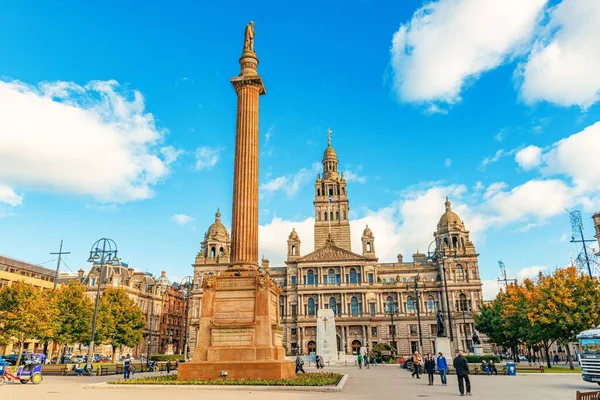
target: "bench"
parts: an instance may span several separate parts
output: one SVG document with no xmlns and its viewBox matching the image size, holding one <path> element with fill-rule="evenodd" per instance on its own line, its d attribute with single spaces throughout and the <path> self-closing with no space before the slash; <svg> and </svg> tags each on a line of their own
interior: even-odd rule
<svg viewBox="0 0 600 400">
<path fill-rule="evenodd" d="M 72 365 L 70 369 L 68 365 L 62 364 L 44 364 L 42 367 L 42 373 L 45 374 L 57 374 L 60 376 L 65 376 L 72 367 Z"/>
<path fill-rule="evenodd" d="M 97 375 L 101 375 L 116 374 L 117 372 L 117 365 L 115 364 L 105 364 L 107 365 L 100 364 L 99 368 L 97 368 Z"/>
<path fill-rule="evenodd" d="M 599 391 L 589 392 L 583 392 L 577 391 L 576 394 L 576 400 L 596 400 L 600 399 L 600 393 Z"/>
<path fill-rule="evenodd" d="M 517 373 L 520 371 L 526 370 L 535 371 L 539 371 L 542 373 L 546 372 L 545 371 L 545 367 L 542 365 L 537 366 L 533 365 L 529 365 L 523 366 L 517 365 L 516 370 L 517 368 Z"/>
</svg>

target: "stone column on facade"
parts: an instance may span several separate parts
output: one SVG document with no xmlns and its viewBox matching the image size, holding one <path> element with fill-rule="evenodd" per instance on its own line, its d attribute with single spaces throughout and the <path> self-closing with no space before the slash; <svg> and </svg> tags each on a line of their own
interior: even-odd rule
<svg viewBox="0 0 600 400">
<path fill-rule="evenodd" d="M 259 96 L 266 93 L 265 88 L 257 71 L 258 60 L 252 49 L 245 49 L 240 60 L 241 71 L 240 75 L 230 80 L 238 96 L 237 107 L 236 136 L 234 170 L 231 240 L 231 252 L 232 268 L 237 269 L 258 269 L 258 223 L 259 131 Z"/>
</svg>

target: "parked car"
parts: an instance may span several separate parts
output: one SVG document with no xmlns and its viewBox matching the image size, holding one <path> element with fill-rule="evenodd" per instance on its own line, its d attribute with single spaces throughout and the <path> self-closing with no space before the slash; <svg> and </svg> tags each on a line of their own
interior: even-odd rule
<svg viewBox="0 0 600 400">
<path fill-rule="evenodd" d="M 61 356 L 59 364 L 70 364 L 75 362 L 70 358 L 71 357 L 65 355 L 66 356 Z M 57 362 L 57 358 L 56 356 L 52 358 L 51 361 L 52 364 L 56 364 Z"/>
</svg>

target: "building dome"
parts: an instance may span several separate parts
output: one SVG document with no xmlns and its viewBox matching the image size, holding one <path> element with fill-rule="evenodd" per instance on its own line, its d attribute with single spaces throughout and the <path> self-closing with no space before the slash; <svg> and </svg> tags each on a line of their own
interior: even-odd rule
<svg viewBox="0 0 600 400">
<path fill-rule="evenodd" d="M 331 143 L 329 143 L 324 153 L 323 159 L 324 161 L 327 160 L 336 159 L 337 161 L 337 155 L 335 151 L 331 145 Z"/>
<path fill-rule="evenodd" d="M 367 224 L 366 227 L 363 232 L 363 236 L 365 236 L 372 237 L 373 235 L 373 234 L 371 230 L 368 226 Z"/>
<path fill-rule="evenodd" d="M 293 228 L 293 229 L 289 236 L 289 239 L 294 240 L 299 240 L 299 237 L 296 231 L 295 232 L 295 228 Z"/>
<path fill-rule="evenodd" d="M 445 207 L 446 209 L 445 213 L 441 217 L 438 224 L 440 226 L 457 226 L 462 228 L 463 224 L 461 218 L 457 214 L 452 211 L 451 207 L 451 203 L 448 199 L 448 197 L 446 197 Z"/>
<path fill-rule="evenodd" d="M 215 215 L 215 223 L 211 224 L 206 235 L 210 238 L 227 238 L 228 234 L 227 230 L 220 220 L 221 214 L 218 209 Z"/>
</svg>

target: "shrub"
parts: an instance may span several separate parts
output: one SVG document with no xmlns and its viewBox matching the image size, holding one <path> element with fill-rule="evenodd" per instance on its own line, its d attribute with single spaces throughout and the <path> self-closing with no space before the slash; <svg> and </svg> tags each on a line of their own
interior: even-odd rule
<svg viewBox="0 0 600 400">
<path fill-rule="evenodd" d="M 241 385 L 264 386 L 324 386 L 335 385 L 339 382 L 343 375 L 336 373 L 308 373 L 295 376 L 291 378 L 278 380 L 258 379 L 240 379 L 224 378 L 205 380 L 178 380 L 176 375 L 170 375 L 149 377 L 126 380 L 110 381 L 109 384 L 137 384 L 160 385 Z"/>
<path fill-rule="evenodd" d="M 501 361 L 499 356 L 493 355 L 476 356 L 474 355 L 465 355 L 464 357 L 466 358 L 469 363 L 475 363 L 479 364 L 480 363 L 484 360 L 488 362 L 492 360 L 496 363 L 500 363 Z"/>
<path fill-rule="evenodd" d="M 184 355 L 178 355 L 172 354 L 174 355 L 159 354 L 161 355 L 152 355 L 150 358 L 151 361 L 183 361 L 184 359 Z"/>
</svg>

